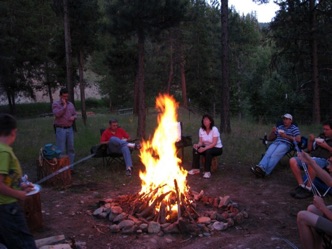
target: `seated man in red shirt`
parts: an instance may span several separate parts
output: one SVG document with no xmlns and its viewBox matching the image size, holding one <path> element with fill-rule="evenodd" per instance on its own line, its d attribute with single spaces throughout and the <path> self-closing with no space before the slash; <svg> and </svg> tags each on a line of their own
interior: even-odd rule
<svg viewBox="0 0 332 249">
<path fill-rule="evenodd" d="M 104 144 L 108 144 L 108 151 L 111 153 L 119 153 L 123 155 L 126 167 L 126 175 L 131 176 L 133 166 L 131 156 L 130 149 L 128 148 L 140 149 L 140 145 L 139 144 L 131 143 L 127 143 L 130 138 L 129 134 L 123 129 L 122 128 L 118 126 L 118 121 L 115 119 L 110 119 L 109 122 L 109 126 L 102 134 L 100 141 L 100 143 Z"/>
</svg>

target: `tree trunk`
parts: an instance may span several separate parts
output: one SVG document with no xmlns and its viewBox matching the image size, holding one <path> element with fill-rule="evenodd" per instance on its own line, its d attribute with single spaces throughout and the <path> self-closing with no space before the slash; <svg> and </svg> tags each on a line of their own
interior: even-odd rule
<svg viewBox="0 0 332 249">
<path fill-rule="evenodd" d="M 144 57 L 145 53 L 144 48 L 144 43 L 145 41 L 144 32 L 141 30 L 137 32 L 138 38 L 138 70 L 136 78 L 137 83 L 138 87 L 138 120 L 137 137 L 140 139 L 145 138 L 145 133 L 146 113 L 145 96 L 144 75 Z"/>
<path fill-rule="evenodd" d="M 49 80 L 49 63 L 47 62 L 45 63 L 46 69 L 45 75 L 46 79 L 45 79 L 46 81 L 47 89 L 50 102 L 50 111 L 52 111 L 52 105 L 54 100 L 53 99 L 52 93 L 51 82 Z"/>
<path fill-rule="evenodd" d="M 79 66 L 78 64 L 79 72 L 80 90 L 81 104 L 81 113 L 84 125 L 86 126 L 87 115 L 86 112 L 85 94 L 85 84 L 83 76 L 84 63 L 84 59 L 83 52 L 84 51 L 80 50 L 78 60 Z"/>
<path fill-rule="evenodd" d="M 186 108 L 188 108 L 188 103 L 186 89 L 186 81 L 185 64 L 185 58 L 183 50 L 182 44 L 180 44 L 180 70 L 181 78 L 182 96 L 183 106 Z"/>
<path fill-rule="evenodd" d="M 221 105 L 221 119 L 220 132 L 231 133 L 230 118 L 230 99 L 229 78 L 229 74 L 228 51 L 229 47 L 228 34 L 228 0 L 222 0 L 221 13 L 221 32 L 222 30 L 221 41 L 222 48 L 221 63 L 222 78 L 221 87 L 221 94 L 222 98 Z"/>
<path fill-rule="evenodd" d="M 15 110 L 13 99 L 11 94 L 9 90 L 6 90 L 6 93 L 8 101 L 9 107 L 9 111 L 11 114 L 15 114 L 16 111 Z"/>
<path fill-rule="evenodd" d="M 171 83 L 172 83 L 174 76 L 174 69 L 173 52 L 173 38 L 172 31 L 171 29 L 169 38 L 170 46 L 170 64 L 168 80 L 167 85 L 167 89 L 166 91 L 169 95 L 170 93 Z"/>
<path fill-rule="evenodd" d="M 64 27 L 65 41 L 66 61 L 66 70 L 67 84 L 66 84 L 68 91 L 70 99 L 74 105 L 74 88 L 72 80 L 72 56 L 71 39 L 70 28 L 69 11 L 68 0 L 63 0 L 64 16 Z"/>
<path fill-rule="evenodd" d="M 311 34 L 310 32 L 311 38 L 310 42 L 311 48 L 312 72 L 313 92 L 313 123 L 318 124 L 319 124 L 321 120 L 320 109 L 320 88 L 318 70 L 317 46 L 316 33 L 316 15 L 315 0 L 310 0 L 310 8 L 311 18 L 310 22 L 311 26 Z"/>
</svg>

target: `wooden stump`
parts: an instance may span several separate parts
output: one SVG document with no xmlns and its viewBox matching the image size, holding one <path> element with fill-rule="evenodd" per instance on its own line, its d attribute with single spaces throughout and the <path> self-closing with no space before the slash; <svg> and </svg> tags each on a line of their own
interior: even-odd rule
<svg viewBox="0 0 332 249">
<path fill-rule="evenodd" d="M 27 196 L 25 200 L 20 202 L 21 205 L 24 211 L 27 223 L 30 230 L 30 231 L 34 231 L 38 229 L 42 228 L 43 222 L 41 204 L 40 192 L 33 194 L 34 195 Z"/>
<path fill-rule="evenodd" d="M 211 167 L 211 172 L 215 172 L 217 171 L 219 162 L 218 161 L 218 157 L 216 156 L 212 158 Z M 205 157 L 203 156 L 201 156 L 201 163 L 204 168 L 205 161 Z"/>
<path fill-rule="evenodd" d="M 38 180 L 39 180 L 66 166 L 70 165 L 69 156 L 65 156 L 58 159 L 47 160 L 47 159 L 42 158 L 41 160 L 37 160 L 37 176 Z M 72 170 L 68 169 L 42 183 L 42 184 L 51 186 L 64 187 L 70 186 L 72 182 L 71 175 L 71 171 Z"/>
</svg>

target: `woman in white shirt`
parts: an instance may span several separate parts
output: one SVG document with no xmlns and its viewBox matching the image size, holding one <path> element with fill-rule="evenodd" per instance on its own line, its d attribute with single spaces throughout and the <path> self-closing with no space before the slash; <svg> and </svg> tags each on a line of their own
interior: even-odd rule
<svg viewBox="0 0 332 249">
<path fill-rule="evenodd" d="M 193 158 L 192 169 L 187 173 L 191 175 L 200 174 L 200 155 L 206 156 L 205 157 L 204 173 L 203 177 L 207 179 L 211 177 L 211 163 L 213 157 L 221 155 L 223 151 L 222 147 L 223 147 L 219 132 L 216 126 L 214 126 L 214 119 L 210 115 L 206 114 L 202 116 L 201 127 L 199 130 L 199 142 L 193 145 Z"/>
</svg>

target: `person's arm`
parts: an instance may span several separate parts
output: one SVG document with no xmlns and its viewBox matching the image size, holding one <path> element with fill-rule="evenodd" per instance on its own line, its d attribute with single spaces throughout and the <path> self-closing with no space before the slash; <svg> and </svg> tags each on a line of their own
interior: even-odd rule
<svg viewBox="0 0 332 249">
<path fill-rule="evenodd" d="M 332 187 L 332 178 L 330 174 L 319 166 L 316 163 L 310 156 L 310 155 L 302 151 L 303 152 L 298 153 L 298 156 L 300 160 L 304 162 L 314 170 L 318 178 L 319 178 L 327 185 L 331 187 Z"/>
<path fill-rule="evenodd" d="M 316 137 L 312 134 L 310 134 L 308 140 L 308 145 L 307 146 L 308 152 L 311 152 L 313 149 L 313 145 L 315 138 Z"/>
<path fill-rule="evenodd" d="M 117 128 L 121 130 L 121 136 L 123 136 L 119 139 L 123 139 L 130 140 L 130 136 L 124 129 L 120 128 Z"/>
<path fill-rule="evenodd" d="M 276 133 L 277 127 L 274 126 L 271 131 L 267 139 L 269 140 L 267 141 L 272 141 L 276 139 L 277 137 Z"/>
<path fill-rule="evenodd" d="M 100 140 L 100 144 L 106 144 L 109 142 L 110 136 L 109 138 L 109 134 L 107 130 L 108 129 L 105 129 L 101 136 Z"/>
<path fill-rule="evenodd" d="M 63 116 L 66 110 L 67 106 L 66 104 L 65 106 L 58 103 L 59 102 L 54 102 L 52 105 L 52 111 L 55 116 L 59 118 L 59 117 Z"/>
<path fill-rule="evenodd" d="M 204 147 L 200 147 L 198 150 L 200 153 L 212 148 L 216 146 L 214 145 L 216 145 L 218 141 L 218 137 L 213 137 L 212 143 L 209 145 Z"/>
<path fill-rule="evenodd" d="M 330 152 L 328 153 L 332 153 L 332 147 L 327 144 L 325 140 L 322 142 L 320 142 L 316 141 L 316 144 L 321 147 L 327 150 L 328 151 Z"/>
<path fill-rule="evenodd" d="M 298 143 L 302 142 L 301 141 L 301 135 L 297 135 L 295 138 L 295 141 Z"/>
<path fill-rule="evenodd" d="M 316 207 L 316 208 L 320 210 L 327 219 L 332 220 L 332 211 L 329 209 L 327 207 L 324 201 L 321 197 L 317 196 L 314 196 L 313 203 Z"/>
<path fill-rule="evenodd" d="M 201 136 L 201 129 L 200 127 L 198 134 L 199 139 L 198 143 L 194 144 L 193 143 L 193 148 L 197 150 L 197 149 L 203 145 L 202 137 Z"/>
<path fill-rule="evenodd" d="M 26 193 L 30 191 L 24 191 L 13 189 L 8 186 L 4 183 L 4 180 L 5 178 L 3 174 L 0 174 L 0 194 L 13 197 L 19 200 L 24 200 L 26 197 Z M 30 190 L 31 192 L 31 189 Z"/>
</svg>

